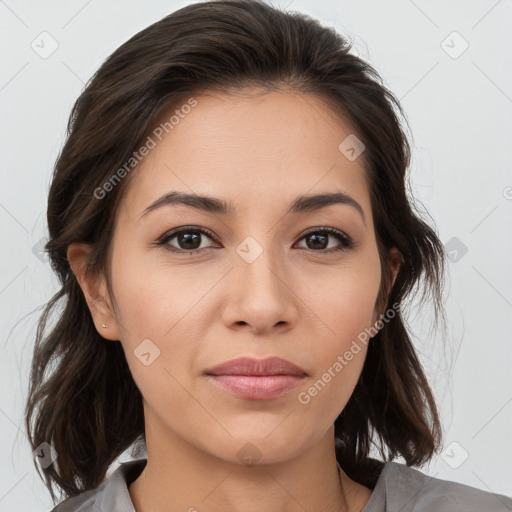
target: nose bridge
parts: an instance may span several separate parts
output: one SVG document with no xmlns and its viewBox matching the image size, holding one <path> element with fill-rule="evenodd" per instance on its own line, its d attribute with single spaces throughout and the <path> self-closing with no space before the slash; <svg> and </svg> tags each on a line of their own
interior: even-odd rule
<svg viewBox="0 0 512 512">
<path fill-rule="evenodd" d="M 294 308 L 293 294 L 287 284 L 287 277 L 286 265 L 278 248 L 271 246 L 275 241 L 273 236 L 269 233 L 257 237 L 247 236 L 235 249 L 234 267 L 232 277 L 235 281 L 232 289 L 234 293 L 229 294 L 229 321 L 236 322 L 242 321 L 260 329 L 271 327 L 277 323 L 284 321 L 288 322 L 292 320 Z"/>
<path fill-rule="evenodd" d="M 272 246 L 275 242 L 271 234 L 267 234 L 263 236 L 258 236 L 258 239 L 249 235 L 236 247 L 236 260 L 235 264 L 237 276 L 240 276 L 241 282 L 251 288 L 258 285 L 263 289 L 259 290 L 265 294 L 280 295 L 283 284 L 284 275 L 278 275 L 286 273 L 285 267 L 278 249 Z"/>
</svg>

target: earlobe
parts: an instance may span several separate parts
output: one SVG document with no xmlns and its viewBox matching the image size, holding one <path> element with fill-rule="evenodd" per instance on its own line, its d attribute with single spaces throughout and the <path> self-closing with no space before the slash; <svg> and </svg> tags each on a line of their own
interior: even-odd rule
<svg viewBox="0 0 512 512">
<path fill-rule="evenodd" d="M 93 272 L 88 268 L 88 264 L 92 250 L 92 246 L 88 244 L 76 242 L 69 245 L 67 252 L 67 257 L 72 270 L 83 293 L 97 331 L 103 337 L 110 340 L 119 340 L 119 331 L 109 296 L 104 276 L 101 274 Z"/>
</svg>

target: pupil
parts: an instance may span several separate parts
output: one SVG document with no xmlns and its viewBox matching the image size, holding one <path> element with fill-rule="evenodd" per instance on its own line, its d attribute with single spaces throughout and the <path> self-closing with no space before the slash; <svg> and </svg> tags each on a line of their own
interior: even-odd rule
<svg viewBox="0 0 512 512">
<path fill-rule="evenodd" d="M 187 249 L 197 249 L 200 245 L 199 241 L 199 237 L 197 233 L 191 234 L 187 233 L 179 236 L 179 243 L 182 248 Z"/>
<path fill-rule="evenodd" d="M 325 249 L 325 243 L 327 240 L 327 236 L 325 235 L 317 235 L 313 234 L 308 237 L 308 238 L 313 240 L 313 247 L 309 248 Z M 320 245 L 317 244 L 320 239 Z M 309 243 L 308 246 L 310 245 Z"/>
</svg>

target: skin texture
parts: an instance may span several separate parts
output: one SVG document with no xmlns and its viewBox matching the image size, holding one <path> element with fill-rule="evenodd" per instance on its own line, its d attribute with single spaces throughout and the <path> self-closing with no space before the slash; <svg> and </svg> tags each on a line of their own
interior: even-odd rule
<svg viewBox="0 0 512 512">
<path fill-rule="evenodd" d="M 350 162 L 337 148 L 353 130 L 334 114 L 319 97 L 284 91 L 230 96 L 206 94 L 196 96 L 197 106 L 162 139 L 132 175 L 119 209 L 112 244 L 110 269 L 114 296 L 109 296 L 104 277 L 83 272 L 91 247 L 79 243 L 70 245 L 67 255 L 86 297 L 98 332 L 107 340 L 120 340 L 134 379 L 144 398 L 148 464 L 139 478 L 128 488 L 136 510 L 169 511 L 333 511 L 361 511 L 372 492 L 342 474 L 342 490 L 335 457 L 333 424 L 353 392 L 364 363 L 366 344 L 307 405 L 299 402 L 297 394 L 310 388 L 365 329 L 371 327 L 383 312 L 375 310 L 381 272 L 362 157 Z M 240 398 L 211 384 L 204 374 L 205 369 L 239 356 L 279 356 L 294 362 L 308 373 L 299 386 L 272 400 L 257 401 Z M 171 191 L 206 195 L 233 202 L 238 211 L 232 218 L 200 211 L 185 205 L 166 205 L 139 218 L 152 201 Z M 195 255 L 178 254 L 152 244 L 167 231 L 184 226 L 209 229 L 216 238 L 200 235 Z M 337 204 L 302 214 L 286 214 L 296 196 L 344 191 L 361 205 L 366 220 L 350 205 Z M 328 253 L 328 249 L 344 247 L 333 233 L 320 247 L 305 233 L 325 227 L 340 230 L 357 243 L 356 248 Z M 145 338 L 161 351 L 148 367 L 133 353 Z M 255 261 L 248 263 L 236 250 L 249 235 L 263 251 Z M 247 466 L 238 453 L 244 446 L 257 461 Z M 391 267 L 396 277 L 399 256 L 392 250 Z M 166 245 L 184 253 L 177 236 Z"/>
</svg>

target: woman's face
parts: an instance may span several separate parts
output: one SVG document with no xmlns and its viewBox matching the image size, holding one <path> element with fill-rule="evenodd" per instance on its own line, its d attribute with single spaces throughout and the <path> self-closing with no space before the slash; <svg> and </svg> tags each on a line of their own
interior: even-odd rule
<svg viewBox="0 0 512 512">
<path fill-rule="evenodd" d="M 152 135 L 155 144 L 130 180 L 118 212 L 111 255 L 111 276 L 116 313 L 101 332 L 104 337 L 121 340 L 134 380 L 144 397 L 147 438 L 179 439 L 215 456 L 235 462 L 257 457 L 268 463 L 291 458 L 331 435 L 333 423 L 350 398 L 363 366 L 367 345 L 357 340 L 359 335 L 374 324 L 380 312 L 375 310 L 381 273 L 362 155 L 349 150 L 354 141 L 350 126 L 341 122 L 318 97 L 283 92 L 249 96 L 196 95 L 196 102 L 160 140 Z M 295 383 L 280 393 L 237 394 L 219 385 L 223 379 L 206 375 L 207 369 L 241 356 L 260 359 L 275 356 L 286 359 L 304 370 L 305 377 L 273 379 Z M 294 209 L 298 197 L 342 193 L 350 200 Z M 157 201 L 171 193 L 195 196 L 194 206 L 177 201 Z M 230 211 L 220 212 L 219 203 L 228 204 Z M 350 238 L 355 247 L 346 247 L 343 236 Z M 224 378 L 241 383 L 240 376 Z M 326 227 L 343 234 L 323 232 Z M 174 230 L 178 235 L 162 238 Z"/>
</svg>

